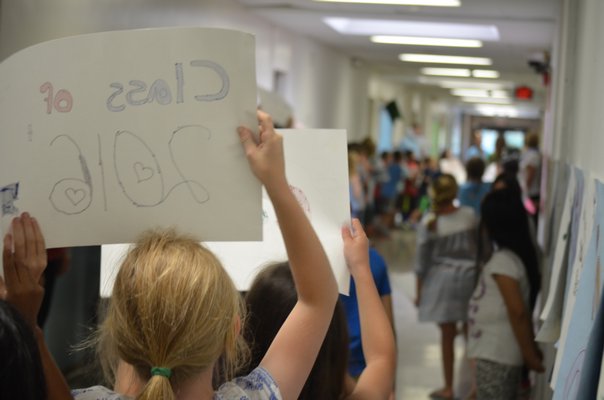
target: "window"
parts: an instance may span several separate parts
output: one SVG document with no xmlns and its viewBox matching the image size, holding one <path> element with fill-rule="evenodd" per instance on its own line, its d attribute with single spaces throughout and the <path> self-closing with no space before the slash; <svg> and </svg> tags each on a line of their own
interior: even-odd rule
<svg viewBox="0 0 604 400">
<path fill-rule="evenodd" d="M 379 122 L 379 137 L 378 141 L 377 150 L 378 154 L 384 151 L 392 151 L 393 124 L 390 114 L 385 107 L 382 107 L 380 111 Z"/>
</svg>

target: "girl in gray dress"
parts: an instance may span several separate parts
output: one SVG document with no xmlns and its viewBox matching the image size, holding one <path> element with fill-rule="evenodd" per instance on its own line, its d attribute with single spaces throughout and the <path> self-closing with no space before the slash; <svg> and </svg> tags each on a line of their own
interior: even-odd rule
<svg viewBox="0 0 604 400">
<path fill-rule="evenodd" d="M 443 174 L 434 181 L 430 189 L 433 211 L 424 216 L 418 228 L 416 273 L 417 279 L 417 303 L 420 322 L 437 322 L 441 332 L 441 345 L 445 386 L 429 395 L 435 399 L 453 399 L 454 340 L 457 334 L 457 323 L 466 321 L 468 303 L 476 281 L 476 218 L 472 209 L 467 207 L 457 207 L 453 203 L 457 195 L 458 187 L 454 177 L 448 174 Z"/>
</svg>

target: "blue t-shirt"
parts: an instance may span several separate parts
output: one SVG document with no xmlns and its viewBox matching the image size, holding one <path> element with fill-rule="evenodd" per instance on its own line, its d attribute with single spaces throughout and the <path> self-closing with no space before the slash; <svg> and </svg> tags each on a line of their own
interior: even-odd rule
<svg viewBox="0 0 604 400">
<path fill-rule="evenodd" d="M 481 182 L 480 183 L 474 182 L 465 182 L 461 187 L 458 193 L 458 197 L 460 205 L 470 207 L 474 209 L 476 216 L 480 216 L 480 209 L 482 200 L 491 189 L 491 183 Z"/>
<path fill-rule="evenodd" d="M 471 145 L 466 152 L 464 160 L 467 162 L 468 161 L 473 158 L 480 158 L 484 160 L 485 159 L 485 155 L 482 149 L 476 146 L 477 145 Z"/>
<path fill-rule="evenodd" d="M 381 195 L 385 198 L 391 199 L 395 197 L 397 193 L 398 184 L 402 181 L 404 171 L 400 164 L 392 163 L 387 169 L 389 177 L 388 181 L 382 184 L 381 189 Z"/>
<path fill-rule="evenodd" d="M 351 277 L 349 296 L 340 295 L 340 300 L 344 306 L 347 318 L 350 342 L 349 367 L 349 373 L 354 377 L 359 376 L 366 366 L 364 355 L 362 350 L 361 333 L 357 296 L 354 282 Z M 373 248 L 369 248 L 369 259 L 371 271 L 380 297 L 392 294 L 388 275 L 387 266 L 383 257 Z"/>
</svg>

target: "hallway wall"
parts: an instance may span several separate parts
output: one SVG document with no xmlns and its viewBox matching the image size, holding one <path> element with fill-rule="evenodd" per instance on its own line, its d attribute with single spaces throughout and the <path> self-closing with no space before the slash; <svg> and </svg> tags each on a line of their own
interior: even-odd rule
<svg viewBox="0 0 604 400">
<path fill-rule="evenodd" d="M 554 69 L 557 73 L 555 84 L 557 92 L 554 107 L 554 132 L 552 153 L 555 158 L 575 165 L 594 174 L 596 178 L 604 179 L 604 158 L 601 153 L 604 148 L 604 133 L 602 129 L 601 119 L 604 112 L 604 53 L 604 27 L 601 23 L 604 18 L 604 3 L 597 0 L 565 0 L 560 19 L 560 40 L 557 59 L 554 59 Z"/>
<path fill-rule="evenodd" d="M 370 109 L 367 98 L 370 73 L 366 67 L 356 65 L 346 56 L 322 44 L 271 24 L 260 16 L 250 12 L 234 0 L 109 0 L 105 1 L 89 0 L 2 0 L 0 20 L 0 60 L 21 49 L 43 41 L 72 35 L 111 30 L 173 26 L 198 26 L 232 28 L 256 34 L 257 85 L 268 90 L 273 90 L 276 71 L 285 75 L 285 86 L 283 96 L 294 107 L 297 121 L 304 126 L 314 128 L 344 128 L 348 130 L 350 140 L 357 140 L 366 136 L 369 127 Z"/>
</svg>

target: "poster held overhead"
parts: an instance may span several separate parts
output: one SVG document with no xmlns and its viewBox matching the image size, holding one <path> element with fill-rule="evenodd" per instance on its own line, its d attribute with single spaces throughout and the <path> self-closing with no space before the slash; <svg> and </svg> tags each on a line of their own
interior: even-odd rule
<svg viewBox="0 0 604 400">
<path fill-rule="evenodd" d="M 261 187 L 250 171 L 236 132 L 238 125 L 257 127 L 254 40 L 252 35 L 230 30 L 194 28 L 166 28 L 101 33 L 65 38 L 36 45 L 18 52 L 0 64 L 0 144 L 3 151 L 0 160 L 1 225 L 5 232 L 12 217 L 20 211 L 28 211 L 40 221 L 49 247 L 78 246 L 132 241 L 142 230 L 156 226 L 173 226 L 209 240 L 259 240 L 261 236 Z"/>
<path fill-rule="evenodd" d="M 324 248 L 334 272 L 340 292 L 347 294 L 350 278 L 344 259 L 341 227 L 350 223 L 347 146 L 346 132 L 342 130 L 277 130 L 283 137 L 286 175 L 291 189 L 304 210 Z M 255 276 L 263 267 L 272 262 L 287 261 L 287 255 L 273 207 L 267 195 L 263 191 L 263 241 L 253 242 L 207 242 L 203 243 L 218 257 L 240 291 L 248 290 Z M 102 297 L 110 297 L 116 274 L 129 245 L 102 245 L 101 260 L 101 283 L 100 292 Z"/>
</svg>

